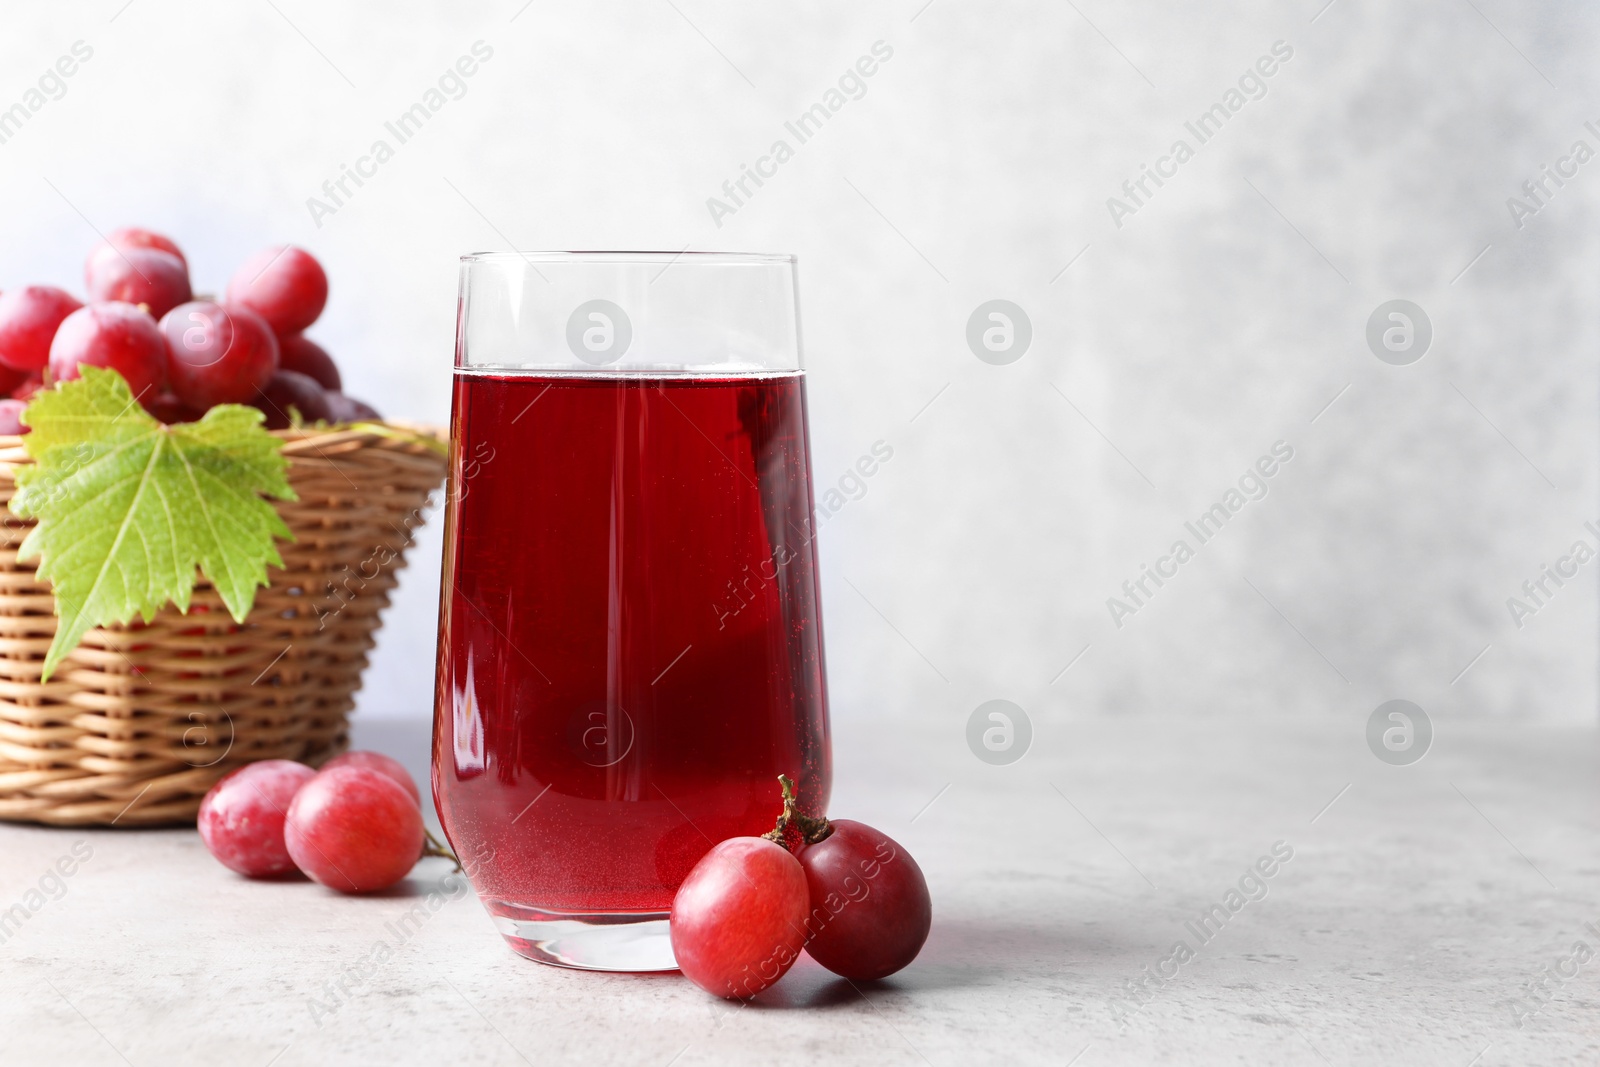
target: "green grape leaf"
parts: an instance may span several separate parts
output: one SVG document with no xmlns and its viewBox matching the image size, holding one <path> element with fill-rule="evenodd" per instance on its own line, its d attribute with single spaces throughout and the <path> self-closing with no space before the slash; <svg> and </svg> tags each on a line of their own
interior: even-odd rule
<svg viewBox="0 0 1600 1067">
<path fill-rule="evenodd" d="M 258 588 L 267 584 L 266 565 L 284 566 L 273 539 L 294 537 L 265 496 L 296 500 L 287 480 L 281 441 L 263 429 L 261 412 L 241 405 L 217 405 L 198 422 L 164 427 L 140 407 L 124 379 L 114 371 L 84 366 L 81 378 L 38 393 L 21 418 L 32 431 L 21 439 L 33 463 L 17 467 L 12 512 L 38 521 L 19 548 L 18 561 L 39 559 L 38 576 L 53 583 L 59 624 L 43 666 L 44 679 L 95 625 L 129 622 L 137 614 L 147 623 L 169 600 L 187 614 L 198 570 L 214 585 L 235 621 L 244 622 Z"/>
</svg>

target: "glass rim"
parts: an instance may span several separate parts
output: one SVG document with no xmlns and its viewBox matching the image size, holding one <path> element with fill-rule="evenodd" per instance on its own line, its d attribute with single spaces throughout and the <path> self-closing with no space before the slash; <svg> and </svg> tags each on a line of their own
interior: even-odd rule
<svg viewBox="0 0 1600 1067">
<path fill-rule="evenodd" d="M 699 250 L 658 251 L 648 250 L 566 250 L 514 251 L 472 252 L 460 257 L 460 263 L 467 264 L 519 261 L 530 263 L 638 263 L 654 264 L 665 261 L 670 264 L 679 260 L 690 260 L 699 265 L 757 266 L 762 265 L 796 265 L 797 255 L 790 253 L 740 252 Z"/>
</svg>

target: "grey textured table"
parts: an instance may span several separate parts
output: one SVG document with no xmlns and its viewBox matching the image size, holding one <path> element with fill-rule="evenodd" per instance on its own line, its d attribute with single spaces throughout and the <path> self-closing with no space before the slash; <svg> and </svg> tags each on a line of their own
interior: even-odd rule
<svg viewBox="0 0 1600 1067">
<path fill-rule="evenodd" d="M 676 975 L 604 975 L 545 968 L 511 955 L 471 896 L 426 904 L 448 867 L 432 860 L 391 896 L 343 899 L 309 883 L 253 884 L 228 874 L 187 830 L 86 832 L 0 826 L 0 909 L 25 898 L 61 856 L 93 852 L 0 947 L 0 1063 L 43 1064 L 619 1063 L 685 1067 L 710 1063 L 1222 1063 L 1593 1064 L 1600 1053 L 1600 803 L 1596 732 L 1439 720 L 1431 752 L 1412 767 L 1387 766 L 1368 752 L 1360 721 L 1301 724 L 1280 718 L 1036 720 L 1032 750 L 1013 766 L 985 766 L 966 749 L 960 719 L 896 727 L 838 722 L 835 812 L 878 825 L 910 847 L 929 876 L 935 900 L 935 931 L 917 963 L 889 981 L 856 989 L 804 960 L 775 988 L 743 1009 L 709 998 Z M 368 722 L 357 741 L 400 754 L 421 772 L 423 727 Z M 1276 843 L 1293 858 L 1261 865 L 1271 877 L 1245 877 Z"/>
</svg>

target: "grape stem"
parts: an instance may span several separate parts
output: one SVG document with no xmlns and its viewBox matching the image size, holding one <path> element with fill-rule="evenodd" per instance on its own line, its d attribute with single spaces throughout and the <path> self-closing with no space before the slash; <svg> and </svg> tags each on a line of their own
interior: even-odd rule
<svg viewBox="0 0 1600 1067">
<path fill-rule="evenodd" d="M 453 863 L 456 871 L 460 873 L 463 869 L 461 862 L 454 853 L 429 830 L 424 826 L 425 842 L 421 858 L 431 857 L 444 858 Z"/>
<path fill-rule="evenodd" d="M 824 817 L 812 817 L 798 811 L 794 780 L 782 773 L 778 778 L 782 792 L 783 810 L 777 819 L 773 830 L 760 836 L 788 848 L 786 840 L 789 828 L 794 826 L 803 844 L 815 844 L 827 838 L 833 831 L 832 824 Z"/>
</svg>

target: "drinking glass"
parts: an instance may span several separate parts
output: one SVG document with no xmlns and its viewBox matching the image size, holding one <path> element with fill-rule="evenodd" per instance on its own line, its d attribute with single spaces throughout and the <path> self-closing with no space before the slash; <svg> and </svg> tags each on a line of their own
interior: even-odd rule
<svg viewBox="0 0 1600 1067">
<path fill-rule="evenodd" d="M 832 781 L 794 257 L 781 255 L 637 252 L 483 254 L 463 257 L 452 413 L 452 464 L 441 597 L 432 779 L 444 829 L 496 926 L 518 953 L 543 962 L 587 969 L 641 971 L 673 969 L 667 922 L 674 892 L 696 862 L 721 839 L 769 831 L 781 807 L 778 774 L 794 777 L 803 811 L 822 814 Z"/>
</svg>

